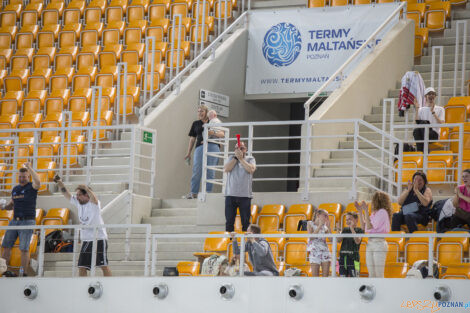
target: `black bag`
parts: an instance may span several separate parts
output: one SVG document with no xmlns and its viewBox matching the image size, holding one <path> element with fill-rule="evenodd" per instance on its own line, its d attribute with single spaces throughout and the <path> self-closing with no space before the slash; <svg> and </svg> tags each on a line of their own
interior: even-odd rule
<svg viewBox="0 0 470 313">
<path fill-rule="evenodd" d="M 403 152 L 415 152 L 416 150 L 415 146 L 409 143 L 404 143 L 403 146 Z M 394 155 L 398 156 L 399 154 L 399 144 L 395 143 Z M 394 161 L 396 161 L 399 159 L 395 158 Z"/>
<path fill-rule="evenodd" d="M 163 276 L 179 276 L 179 275 L 178 271 L 176 267 L 164 267 L 163 274 Z"/>
<path fill-rule="evenodd" d="M 297 228 L 297 231 L 307 231 L 307 226 L 308 220 L 299 220 Z"/>
<path fill-rule="evenodd" d="M 64 241 L 60 241 L 55 247 L 54 252 L 57 253 L 64 253 L 64 252 L 68 253 L 73 252 L 73 241 L 71 240 L 62 240 Z"/>
<path fill-rule="evenodd" d="M 45 239 L 45 246 L 44 251 L 47 253 L 54 252 L 57 245 L 63 241 L 63 237 L 62 230 L 55 230 L 47 235 Z"/>
</svg>

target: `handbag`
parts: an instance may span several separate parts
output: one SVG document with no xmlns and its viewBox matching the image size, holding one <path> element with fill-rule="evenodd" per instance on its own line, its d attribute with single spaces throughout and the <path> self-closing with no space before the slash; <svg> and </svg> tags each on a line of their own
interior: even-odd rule
<svg viewBox="0 0 470 313">
<path fill-rule="evenodd" d="M 404 215 L 406 215 L 417 212 L 419 209 L 417 202 L 413 202 L 406 205 L 402 206 L 402 210 Z"/>
</svg>

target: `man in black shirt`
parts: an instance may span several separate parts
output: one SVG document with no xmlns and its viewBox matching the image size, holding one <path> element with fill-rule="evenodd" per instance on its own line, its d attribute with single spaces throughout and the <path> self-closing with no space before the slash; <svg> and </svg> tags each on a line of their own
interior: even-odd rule
<svg viewBox="0 0 470 313">
<path fill-rule="evenodd" d="M 12 191 L 12 197 L 9 203 L 1 208 L 5 210 L 14 210 L 14 217 L 12 221 L 10 221 L 9 226 L 30 226 L 35 225 L 36 209 L 36 204 L 37 194 L 40 187 L 40 179 L 36 172 L 32 168 L 30 163 L 25 163 L 23 168 L 19 169 L 18 179 L 19 185 L 15 186 Z M 9 262 L 12 247 L 19 236 L 20 245 L 19 246 L 21 253 L 21 267 L 19 272 L 21 277 L 25 273 L 29 264 L 29 248 L 30 242 L 33 232 L 33 228 L 25 230 L 6 230 L 2 245 L 3 249 L 2 257 Z M 30 181 L 30 175 L 32 179 L 32 184 Z"/>
</svg>

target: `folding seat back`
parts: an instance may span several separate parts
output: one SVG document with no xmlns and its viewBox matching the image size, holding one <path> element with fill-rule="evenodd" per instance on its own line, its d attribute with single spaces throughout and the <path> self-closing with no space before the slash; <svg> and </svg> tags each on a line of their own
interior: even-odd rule
<svg viewBox="0 0 470 313">
<path fill-rule="evenodd" d="M 93 67 L 95 62 L 95 57 L 93 53 L 84 53 L 82 52 L 78 54 L 77 59 L 77 69 L 79 69 L 89 67 Z"/>
<path fill-rule="evenodd" d="M 328 213 L 329 218 L 331 227 L 335 225 L 340 224 L 339 223 L 341 216 L 342 207 L 340 203 L 323 203 L 318 206 L 318 209 L 322 209 L 327 211 Z"/>
<path fill-rule="evenodd" d="M 12 39 L 10 34 L 6 33 L 0 33 L 0 49 L 10 49 L 11 47 L 11 43 Z"/>
<path fill-rule="evenodd" d="M 275 262 L 278 262 L 283 255 L 286 241 L 286 237 L 266 237 L 265 239 L 267 240 L 270 245 L 273 256 Z M 271 235 L 275 234 L 279 234 L 283 235 L 286 233 L 283 231 L 278 231 L 274 232 L 271 232 L 265 233 Z"/>
<path fill-rule="evenodd" d="M 73 31 L 62 31 L 59 33 L 59 37 L 58 41 L 59 45 L 60 48 L 69 47 L 75 46 L 76 38 L 76 33 Z"/>
<path fill-rule="evenodd" d="M 430 30 L 428 31 L 436 31 L 445 29 L 446 15 L 446 10 L 443 8 L 436 7 L 434 8 L 426 11 L 425 14 L 424 22 L 424 26 Z"/>
<path fill-rule="evenodd" d="M 38 161 L 45 162 L 51 162 L 54 155 L 53 151 L 53 147 L 50 145 L 38 145 L 37 150 Z"/>
<path fill-rule="evenodd" d="M 209 39 L 209 29 L 208 25 L 198 25 L 197 28 L 195 24 L 191 26 L 190 35 L 190 39 L 192 43 L 199 43 L 202 41 L 205 43 L 207 43 Z"/>
<path fill-rule="evenodd" d="M 201 23 L 202 19 L 203 15 L 204 16 L 207 18 L 210 14 L 211 13 L 210 6 L 210 2 L 208 1 L 207 0 L 205 6 L 203 5 L 203 1 L 198 2 L 200 3 L 194 2 L 192 5 L 192 16 L 193 20 L 196 20 L 196 16 L 199 20 L 199 23 Z"/>
<path fill-rule="evenodd" d="M 166 66 L 175 68 L 179 67 L 180 68 L 184 67 L 184 60 L 185 56 L 184 54 L 184 50 L 180 49 L 179 50 L 175 49 L 171 49 L 173 50 L 168 50 L 166 54 Z"/>
<path fill-rule="evenodd" d="M 384 274 L 385 279 L 386 278 L 405 278 L 407 274 L 408 268 L 408 263 L 398 262 L 386 262 Z"/>
<path fill-rule="evenodd" d="M 459 105 L 465 106 L 467 109 L 467 115 L 469 115 L 470 113 L 470 96 L 463 96 L 459 97 L 451 97 L 448 102 L 447 104 L 448 106 Z"/>
<path fill-rule="evenodd" d="M 73 79 L 72 80 L 72 90 L 74 91 L 78 89 L 85 88 L 91 88 L 91 77 L 88 75 L 74 75 Z"/>
<path fill-rule="evenodd" d="M 18 237 L 17 241 L 11 250 L 10 261 L 10 262 L 9 266 L 13 268 L 19 268 L 21 265 L 21 252 L 19 249 L 19 239 Z M 30 241 L 29 250 L 29 254 L 30 256 L 35 253 L 37 248 L 38 238 L 37 234 L 33 234 Z"/>
<path fill-rule="evenodd" d="M 52 32 L 39 32 L 37 36 L 37 44 L 38 48 L 53 47 L 55 42 L 54 35 Z"/>
<path fill-rule="evenodd" d="M 159 73 L 154 73 L 153 76 L 153 86 L 152 83 L 152 74 L 150 73 L 146 73 L 147 79 L 147 90 L 149 91 L 153 89 L 153 91 L 154 93 L 160 89 L 160 77 Z"/>
<path fill-rule="evenodd" d="M 204 252 L 214 252 L 225 253 L 227 249 L 227 246 L 230 241 L 230 239 L 228 236 L 224 238 L 221 237 L 217 238 L 209 238 L 209 237 L 205 239 L 203 248 Z M 225 232 L 209 232 L 209 234 L 228 234 Z"/>
<path fill-rule="evenodd" d="M 349 4 L 349 1 L 347 0 L 331 0 L 330 5 L 331 6 L 345 6 Z"/>
<path fill-rule="evenodd" d="M 400 258 L 402 253 L 404 252 L 405 238 L 401 237 L 387 237 L 386 240 L 388 244 L 388 250 L 386 258 L 386 263 L 393 262 L 398 262 Z M 393 231 L 389 234 L 394 234 L 401 235 L 406 233 L 402 231 Z"/>
<path fill-rule="evenodd" d="M 145 10 L 143 6 L 139 5 L 135 6 L 132 5 L 127 8 L 127 15 L 128 22 L 130 22 L 140 20 L 144 20 L 145 18 Z"/>
<path fill-rule="evenodd" d="M 151 4 L 149 7 L 149 18 L 151 22 L 152 22 L 158 19 L 165 18 L 166 12 L 166 6 L 163 4 Z"/>
<path fill-rule="evenodd" d="M 269 231 L 278 231 L 283 221 L 285 213 L 285 206 L 280 204 L 272 204 L 270 205 L 264 205 L 258 217 L 257 223 L 260 227 L 263 233 Z"/>
<path fill-rule="evenodd" d="M 16 25 L 16 21 L 17 17 L 16 12 L 12 11 L 4 11 L 0 13 L 1 25 L 1 27 L 14 26 Z"/>
<path fill-rule="evenodd" d="M 80 33 L 80 43 L 82 47 L 90 46 L 94 46 L 99 44 L 99 34 L 97 30 L 93 30 L 89 29 L 90 30 L 85 30 Z"/>
<path fill-rule="evenodd" d="M 217 0 L 214 4 L 214 17 L 217 19 L 231 18 L 232 16 L 232 2 L 228 0 Z"/>
<path fill-rule="evenodd" d="M 418 39 L 422 40 L 423 47 L 428 45 L 429 32 L 427 28 L 415 28 L 415 38 L 420 38 Z"/>
<path fill-rule="evenodd" d="M 320 7 L 325 7 L 326 5 L 326 0 L 309 0 L 308 2 L 308 6 L 309 8 Z"/>
<path fill-rule="evenodd" d="M 18 106 L 16 102 L 10 101 L 1 101 L 0 104 L 1 109 L 1 113 L 0 115 L 8 115 L 17 114 Z"/>
<path fill-rule="evenodd" d="M 85 24 L 95 23 L 99 23 L 101 20 L 101 9 L 97 7 L 88 7 L 85 9 L 84 16 Z"/>
<path fill-rule="evenodd" d="M 114 44 L 119 44 L 120 34 L 119 35 L 119 30 L 115 29 L 112 29 L 108 30 L 104 30 L 102 35 L 103 45 Z"/>
<path fill-rule="evenodd" d="M 286 233 L 296 233 L 298 224 L 300 220 L 311 220 L 313 213 L 313 208 L 311 204 L 296 204 L 290 206 L 287 213 L 285 214 L 283 222 L 284 228 Z"/>
<path fill-rule="evenodd" d="M 42 11 L 42 18 L 41 16 L 42 25 L 48 25 L 55 24 L 59 24 L 59 22 L 60 14 L 58 10 L 51 10 L 47 9 Z"/>
<path fill-rule="evenodd" d="M 178 262 L 177 267 L 178 272 L 179 276 L 198 276 L 200 271 L 200 262 L 183 261 L 182 262 Z"/>
<path fill-rule="evenodd" d="M 444 265 L 449 265 L 462 263 L 465 257 L 468 250 L 469 244 L 469 237 L 462 237 L 452 238 L 442 238 L 437 245 L 437 250 L 438 260 L 439 264 Z M 466 232 L 450 231 L 445 234 L 467 234 Z"/>
<path fill-rule="evenodd" d="M 417 238 L 419 237 L 415 237 L 409 239 L 405 246 L 405 262 L 412 264 L 418 260 L 424 260 L 428 259 L 429 253 L 428 249 L 429 245 L 429 239 L 426 237 Z M 412 234 L 431 234 L 435 232 L 429 231 L 417 231 Z M 432 241 L 435 243 L 435 237 Z M 435 248 L 435 244 L 433 245 Z"/>
<path fill-rule="evenodd" d="M 23 11 L 21 14 L 21 24 L 22 26 L 29 25 L 37 25 L 38 23 L 38 12 L 36 11 Z"/>
<path fill-rule="evenodd" d="M 172 18 L 176 15 L 182 15 L 182 17 L 187 17 L 188 13 L 188 7 L 187 3 L 183 3 L 182 2 L 178 3 L 175 3 L 171 4 L 170 9 L 170 17 Z"/>
<path fill-rule="evenodd" d="M 308 255 L 307 248 L 308 238 L 289 238 L 285 244 L 284 249 L 284 260 L 286 264 L 295 267 L 299 267 L 303 266 L 308 265 Z"/>
<path fill-rule="evenodd" d="M 142 33 L 141 29 L 137 28 L 126 28 L 124 32 L 124 42 L 127 46 L 128 45 L 132 43 L 140 43 L 141 41 Z"/>
<path fill-rule="evenodd" d="M 28 32 L 29 33 L 21 33 L 21 32 L 16 35 L 16 48 L 19 49 L 28 48 L 32 48 L 33 46 L 34 41 L 34 37 L 32 33 Z"/>
<path fill-rule="evenodd" d="M 419 22 L 423 20 L 426 7 L 426 4 L 422 3 L 412 3 L 407 5 L 407 18 L 415 20 L 415 27 L 417 27 L 421 24 Z"/>
<path fill-rule="evenodd" d="M 113 75 L 111 74 L 101 74 L 101 73 L 96 76 L 96 84 L 97 86 L 106 87 L 113 87 L 114 81 Z"/>
<path fill-rule="evenodd" d="M 117 7 L 111 6 L 106 9 L 106 22 L 109 23 L 115 21 L 119 21 L 123 20 L 124 16 L 123 9 L 122 7 Z"/>
<path fill-rule="evenodd" d="M 149 37 L 155 37 L 155 41 L 160 42 L 164 40 L 165 36 L 164 32 L 164 28 L 161 26 L 152 26 L 147 28 L 147 32 L 146 36 Z M 151 50 L 151 43 L 150 41 L 149 47 Z"/>
<path fill-rule="evenodd" d="M 40 113 L 40 102 L 36 101 L 24 101 L 23 104 L 22 109 L 23 107 L 23 114 L 26 115 L 35 114 Z"/>
<path fill-rule="evenodd" d="M 127 63 L 129 65 L 138 65 L 139 63 L 139 57 L 137 51 L 123 51 L 123 52 L 121 55 L 121 62 Z M 151 61 L 149 58 L 149 65 Z"/>
<path fill-rule="evenodd" d="M 80 23 L 80 20 L 81 14 L 79 9 L 67 9 L 64 11 L 63 20 L 64 25 L 72 24 L 76 24 Z"/>
<path fill-rule="evenodd" d="M 174 26 L 170 26 L 168 30 L 168 39 L 170 43 L 170 44 L 175 45 L 175 48 L 177 48 L 177 44 L 178 40 L 183 41 L 185 41 L 186 33 L 186 29 L 184 25 L 180 26 L 182 27 L 177 26 L 173 27 Z"/>
<path fill-rule="evenodd" d="M 467 118 L 467 107 L 464 105 L 459 104 L 453 105 L 449 105 L 449 104 L 445 106 L 445 119 L 446 123 L 455 123 L 466 122 Z"/>
<path fill-rule="evenodd" d="M 29 69 L 29 61 L 27 57 L 21 56 L 13 56 L 11 59 L 11 69 L 14 70 L 20 70 Z"/>
</svg>

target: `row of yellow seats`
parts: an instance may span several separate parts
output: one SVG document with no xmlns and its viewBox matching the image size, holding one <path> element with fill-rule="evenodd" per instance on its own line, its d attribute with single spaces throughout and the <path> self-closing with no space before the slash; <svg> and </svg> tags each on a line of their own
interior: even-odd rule
<svg viewBox="0 0 470 313">
<path fill-rule="evenodd" d="M 377 3 L 377 4 L 384 3 L 392 3 L 398 1 L 392 0 L 350 0 L 352 1 L 346 0 L 308 0 L 307 6 L 310 8 L 315 7 L 323 7 L 329 4 L 331 6 L 343 6 L 351 4 L 354 5 L 370 4 Z M 414 4 L 422 2 L 426 4 L 430 4 L 434 2 L 438 2 L 442 0 L 425 0 L 423 1 L 419 0 L 400 0 L 405 1 L 409 4 Z M 445 1 L 453 5 L 465 4 L 467 0 L 451 0 L 449 1 Z"/>
<path fill-rule="evenodd" d="M 412 264 L 418 260 L 427 259 L 429 253 L 427 248 L 429 243 L 429 238 L 410 238 L 407 242 L 403 237 L 386 238 L 389 245 L 386 262 L 386 266 L 391 273 L 397 273 L 397 269 L 403 276 L 408 268 L 408 264 Z M 308 238 L 266 238 L 270 244 L 274 259 L 278 265 L 283 264 L 283 266 L 300 268 L 307 275 L 311 275 L 308 261 L 307 242 Z M 468 237 L 463 237 L 459 238 L 442 238 L 436 246 L 436 240 L 433 240 L 436 255 L 440 264 L 444 265 L 452 270 L 464 268 L 470 264 L 462 262 L 468 261 Z M 233 248 L 229 237 L 225 238 L 206 238 L 204 245 L 204 252 L 199 252 L 194 254 L 202 262 L 204 258 L 209 256 L 214 253 L 226 255 L 230 259 L 233 255 Z M 368 274 L 365 257 L 367 238 L 363 238 L 360 249 L 361 263 L 361 274 L 366 277 Z M 209 234 L 228 234 L 224 232 L 212 232 Z M 404 232 L 390 232 L 399 235 L 404 234 Z M 405 262 L 399 262 L 403 254 Z M 337 245 L 337 254 L 340 249 L 340 244 Z M 420 232 L 415 233 L 432 233 L 434 232 Z M 331 242 L 328 243 L 331 252 Z M 280 234 L 286 234 L 283 232 L 276 232 Z M 460 233 L 467 234 L 465 231 Z"/>
<path fill-rule="evenodd" d="M 35 221 L 36 219 L 36 225 L 67 225 L 69 220 L 70 212 L 68 208 L 50 208 L 44 216 L 44 210 L 39 207 L 36 211 Z M 13 210 L 0 210 L 0 226 L 8 226 L 8 224 L 13 218 L 14 213 Z M 4 235 L 4 230 L 0 231 L 0 236 Z M 54 230 L 46 230 L 46 235 L 52 231 Z"/>
<path fill-rule="evenodd" d="M 297 232 L 298 224 L 300 220 L 311 220 L 313 215 L 313 206 L 310 204 L 295 204 L 290 206 L 288 211 L 285 206 L 280 204 L 270 204 L 262 207 L 260 211 L 257 205 L 252 205 L 251 210 L 251 222 L 256 223 L 260 226 L 262 233 L 277 231 L 281 229 L 287 233 L 293 233 Z M 318 209 L 324 209 L 329 213 L 331 227 L 334 228 L 338 223 L 342 228 L 345 224 L 345 214 L 348 212 L 355 212 L 356 210 L 353 203 L 349 203 L 343 211 L 343 206 L 339 203 L 323 203 L 318 206 Z M 239 213 L 238 211 L 235 223 L 235 230 L 240 232 L 242 227 Z M 394 212 L 399 211 L 399 205 L 394 202 L 393 207 Z"/>
</svg>

